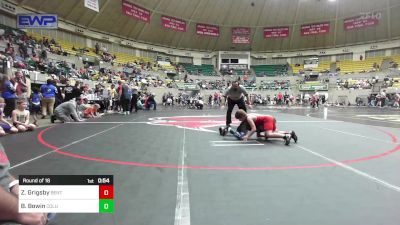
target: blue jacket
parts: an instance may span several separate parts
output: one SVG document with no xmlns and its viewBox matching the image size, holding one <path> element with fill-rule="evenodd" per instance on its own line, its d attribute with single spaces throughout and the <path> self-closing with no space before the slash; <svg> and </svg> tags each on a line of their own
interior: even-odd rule
<svg viewBox="0 0 400 225">
<path fill-rule="evenodd" d="M 41 91 L 43 98 L 55 98 L 57 91 L 56 87 L 54 85 L 50 84 L 51 85 L 45 84 L 44 83 L 41 87 Z"/>
<path fill-rule="evenodd" d="M 16 93 L 15 95 L 15 91 L 11 82 L 10 81 L 6 81 L 4 84 L 5 88 L 4 86 L 4 92 L 3 90 L 2 97 L 5 99 L 10 99 L 17 98 Z"/>
</svg>

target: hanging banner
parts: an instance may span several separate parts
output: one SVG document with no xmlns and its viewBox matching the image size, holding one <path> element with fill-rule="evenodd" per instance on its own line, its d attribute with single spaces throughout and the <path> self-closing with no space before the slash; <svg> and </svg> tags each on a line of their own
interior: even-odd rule
<svg viewBox="0 0 400 225">
<path fill-rule="evenodd" d="M 166 16 L 162 15 L 164 16 L 161 16 L 161 22 L 163 27 L 179 31 L 184 32 L 186 32 L 186 22 L 182 20 L 171 17 Z"/>
<path fill-rule="evenodd" d="M 264 38 L 281 38 L 288 37 L 289 35 L 289 27 L 267 27 L 269 28 L 264 28 Z"/>
<path fill-rule="evenodd" d="M 325 23 L 310 24 L 302 25 L 301 28 L 301 36 L 316 35 L 321 34 L 325 34 L 329 33 L 330 27 L 330 23 L 328 22 L 323 22 Z"/>
<path fill-rule="evenodd" d="M 318 68 L 319 63 L 319 59 L 317 58 L 307 58 L 309 59 L 304 59 L 304 69 L 309 69 Z"/>
<path fill-rule="evenodd" d="M 217 26 L 205 24 L 196 24 L 196 33 L 200 35 L 210 36 L 215 37 L 219 37 L 219 27 Z"/>
<path fill-rule="evenodd" d="M 379 12 L 377 13 L 368 13 L 364 15 L 348 18 L 344 20 L 344 29 L 346 30 L 350 30 L 362 28 L 366 27 L 375 26 L 379 24 L 379 20 L 381 19 L 381 13 Z"/>
<path fill-rule="evenodd" d="M 150 22 L 150 11 L 136 5 L 125 0 L 123 0 L 122 3 L 122 12 L 126 15 L 134 18 L 145 22 L 148 23 Z"/>
<path fill-rule="evenodd" d="M 246 27 L 234 27 L 236 28 L 232 28 L 232 43 L 235 44 L 249 44 L 250 42 L 251 29 Z"/>
<path fill-rule="evenodd" d="M 87 9 L 88 8 L 97 12 L 99 12 L 99 5 L 98 0 L 86 0 L 84 1 L 84 5 Z"/>
</svg>

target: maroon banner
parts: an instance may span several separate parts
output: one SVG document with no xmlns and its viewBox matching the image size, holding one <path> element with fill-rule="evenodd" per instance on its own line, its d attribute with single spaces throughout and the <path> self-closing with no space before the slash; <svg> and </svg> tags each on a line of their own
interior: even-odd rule
<svg viewBox="0 0 400 225">
<path fill-rule="evenodd" d="M 301 28 L 301 36 L 316 35 L 321 34 L 325 34 L 329 33 L 330 27 L 330 23 L 328 22 L 323 22 L 325 23 L 312 24 L 302 25 Z"/>
<path fill-rule="evenodd" d="M 163 27 L 179 31 L 184 32 L 186 32 L 186 22 L 182 20 L 177 19 L 172 17 L 164 16 L 165 15 L 161 16 L 161 22 Z"/>
<path fill-rule="evenodd" d="M 368 16 L 359 16 L 345 19 L 344 22 L 344 29 L 346 30 L 350 30 L 362 28 L 367 27 L 374 26 L 378 25 L 380 18 L 380 14 L 376 14 L 378 15 Z"/>
<path fill-rule="evenodd" d="M 288 37 L 289 35 L 289 27 L 267 27 L 269 28 L 264 28 L 264 38 L 281 38 Z"/>
<path fill-rule="evenodd" d="M 122 3 L 122 12 L 126 15 L 132 17 L 136 19 L 141 20 L 148 23 L 150 22 L 150 11 L 136 5 L 127 1 L 123 0 Z"/>
<path fill-rule="evenodd" d="M 249 44 L 250 42 L 251 29 L 246 27 L 234 27 L 236 28 L 232 28 L 232 43 L 235 44 Z"/>
<path fill-rule="evenodd" d="M 219 28 L 218 26 L 203 24 L 197 24 L 196 27 L 196 33 L 200 35 L 203 35 L 215 37 L 219 37 Z"/>
</svg>

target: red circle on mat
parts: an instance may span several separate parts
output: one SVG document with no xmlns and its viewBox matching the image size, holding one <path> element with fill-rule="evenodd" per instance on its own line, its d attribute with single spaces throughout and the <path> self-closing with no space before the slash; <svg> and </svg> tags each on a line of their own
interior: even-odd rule
<svg viewBox="0 0 400 225">
<path fill-rule="evenodd" d="M 43 145 L 49 148 L 54 150 L 58 154 L 74 158 L 104 163 L 121 165 L 125 165 L 141 167 L 162 168 L 173 168 L 178 169 L 182 168 L 189 169 L 217 170 L 239 170 L 248 171 L 255 170 L 253 171 L 268 170 L 280 170 L 303 169 L 315 168 L 330 167 L 334 167 L 338 165 L 334 163 L 330 163 L 311 165 L 285 166 L 277 166 L 255 167 L 226 166 L 213 166 L 191 165 L 184 165 L 184 166 L 172 164 L 159 164 L 145 163 L 124 161 L 109 159 L 94 157 L 71 153 L 66 152 L 59 149 L 60 147 L 55 146 L 49 143 L 43 139 L 43 134 L 47 131 L 54 127 L 54 126 L 40 131 L 37 137 L 39 142 Z M 396 136 L 390 132 L 379 129 L 376 129 L 384 133 L 391 138 L 391 142 L 396 145 L 395 147 L 382 153 L 375 155 L 368 156 L 360 158 L 340 161 L 340 163 L 349 164 L 361 162 L 379 158 L 389 155 L 400 150 L 400 145 L 398 145 Z M 187 118 L 183 120 L 187 124 L 193 125 L 194 121 Z M 164 124 L 159 125 L 164 125 L 181 126 L 176 124 Z M 211 127 L 216 125 L 215 123 L 213 124 L 207 124 Z M 195 129 L 198 127 L 197 124 Z"/>
</svg>

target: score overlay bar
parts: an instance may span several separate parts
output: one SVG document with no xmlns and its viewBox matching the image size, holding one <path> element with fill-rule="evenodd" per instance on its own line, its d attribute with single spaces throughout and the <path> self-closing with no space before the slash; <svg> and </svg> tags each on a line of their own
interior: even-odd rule
<svg viewBox="0 0 400 225">
<path fill-rule="evenodd" d="M 26 176 L 22 175 L 18 177 L 20 182 L 19 189 L 19 212 L 22 213 L 36 212 L 51 213 L 114 213 L 114 196 L 113 175 L 65 175 L 32 175 Z"/>
</svg>

